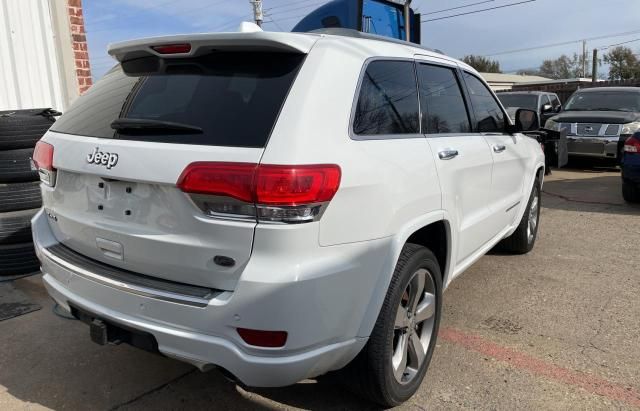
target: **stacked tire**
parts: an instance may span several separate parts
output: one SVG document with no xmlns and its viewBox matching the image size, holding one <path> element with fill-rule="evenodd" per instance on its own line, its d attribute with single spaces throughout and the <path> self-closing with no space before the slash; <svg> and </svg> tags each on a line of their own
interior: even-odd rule
<svg viewBox="0 0 640 411">
<path fill-rule="evenodd" d="M 37 272 L 39 267 L 32 240 L 30 220 L 42 205 L 39 178 L 37 172 L 32 170 L 30 161 L 36 143 L 52 124 L 59 113 L 49 109 L 0 111 L 0 281 Z"/>
</svg>

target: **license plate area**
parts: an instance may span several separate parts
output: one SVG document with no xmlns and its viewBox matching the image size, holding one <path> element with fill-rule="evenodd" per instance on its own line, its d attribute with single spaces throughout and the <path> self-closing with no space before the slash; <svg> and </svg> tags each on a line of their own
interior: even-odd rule
<svg viewBox="0 0 640 411">
<path fill-rule="evenodd" d="M 106 320 L 88 311 L 69 303 L 72 315 L 77 319 L 90 326 L 90 336 L 92 341 L 100 345 L 112 344 L 116 345 L 125 343 L 144 350 L 155 353 L 159 353 L 157 341 L 152 334 Z"/>
</svg>

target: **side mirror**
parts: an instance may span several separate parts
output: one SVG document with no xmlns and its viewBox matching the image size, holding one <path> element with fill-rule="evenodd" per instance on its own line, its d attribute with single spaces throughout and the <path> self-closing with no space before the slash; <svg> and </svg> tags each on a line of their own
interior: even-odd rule
<svg viewBox="0 0 640 411">
<path fill-rule="evenodd" d="M 523 109 L 517 109 L 515 117 L 515 123 L 514 132 L 522 132 L 535 131 L 539 129 L 540 127 L 538 115 L 535 110 Z"/>
<path fill-rule="evenodd" d="M 551 112 L 553 108 L 551 104 L 544 104 L 542 108 L 542 113 L 544 113 Z"/>
</svg>

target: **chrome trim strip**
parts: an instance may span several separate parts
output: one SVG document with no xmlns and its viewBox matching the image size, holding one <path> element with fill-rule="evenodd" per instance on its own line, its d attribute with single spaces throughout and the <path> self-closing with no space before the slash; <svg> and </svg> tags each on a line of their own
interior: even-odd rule
<svg viewBox="0 0 640 411">
<path fill-rule="evenodd" d="M 508 208 L 505 212 L 509 212 L 510 211 L 516 207 L 520 204 L 522 203 L 519 200 L 517 203 Z"/>
<path fill-rule="evenodd" d="M 115 280 L 96 274 L 74 265 L 54 255 L 45 248 L 41 248 L 40 251 L 45 258 L 63 268 L 70 271 L 74 274 L 94 282 L 122 291 L 133 294 L 163 301 L 188 305 L 200 308 L 204 308 L 208 306 L 210 300 L 206 299 L 153 289 L 146 287 L 130 284 Z"/>
</svg>

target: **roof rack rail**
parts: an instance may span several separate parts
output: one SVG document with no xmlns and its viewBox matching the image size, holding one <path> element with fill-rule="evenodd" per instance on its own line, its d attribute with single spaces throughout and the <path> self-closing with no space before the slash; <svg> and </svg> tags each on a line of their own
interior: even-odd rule
<svg viewBox="0 0 640 411">
<path fill-rule="evenodd" d="M 308 33 L 334 35 L 348 37 L 365 39 L 381 41 L 410 46 L 410 47 L 423 49 L 428 51 L 440 54 L 445 55 L 442 51 L 425 47 L 419 44 L 389 37 L 368 33 L 362 32 L 354 29 L 340 28 L 322 28 L 309 31 Z"/>
</svg>

